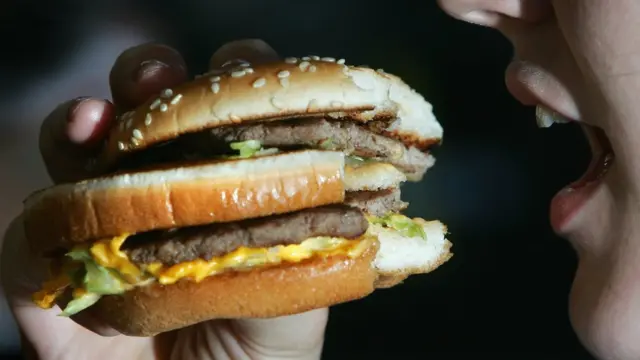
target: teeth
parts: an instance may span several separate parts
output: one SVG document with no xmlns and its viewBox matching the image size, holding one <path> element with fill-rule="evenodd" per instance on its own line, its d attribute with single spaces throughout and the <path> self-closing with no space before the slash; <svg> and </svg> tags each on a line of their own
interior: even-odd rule
<svg viewBox="0 0 640 360">
<path fill-rule="evenodd" d="M 562 124 L 570 122 L 568 119 L 556 112 L 541 106 L 536 106 L 536 120 L 538 127 L 543 128 L 547 128 L 555 123 Z"/>
</svg>

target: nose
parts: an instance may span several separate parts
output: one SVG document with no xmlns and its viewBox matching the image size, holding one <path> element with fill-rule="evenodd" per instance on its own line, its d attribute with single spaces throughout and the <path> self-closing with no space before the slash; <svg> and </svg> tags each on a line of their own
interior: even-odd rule
<svg viewBox="0 0 640 360">
<path fill-rule="evenodd" d="M 438 0 L 440 7 L 447 13 L 455 18 L 472 23 L 489 27 L 498 28 L 515 19 L 527 23 L 535 23 L 543 20 L 553 13 L 553 11 L 550 0 Z"/>
</svg>

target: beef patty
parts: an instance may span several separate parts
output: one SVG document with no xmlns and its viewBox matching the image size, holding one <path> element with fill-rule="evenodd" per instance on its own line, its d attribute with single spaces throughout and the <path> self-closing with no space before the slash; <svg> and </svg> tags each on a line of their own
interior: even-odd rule
<svg viewBox="0 0 640 360">
<path fill-rule="evenodd" d="M 400 199 L 400 189 L 396 188 L 397 189 L 392 189 L 377 191 L 368 191 L 348 192 L 344 203 L 360 209 L 368 214 L 376 216 L 382 216 L 386 215 L 390 212 L 398 212 L 407 208 L 408 204 Z"/>
<path fill-rule="evenodd" d="M 346 154 L 390 163 L 409 175 L 420 178 L 433 163 L 432 157 L 414 147 L 408 148 L 400 141 L 380 135 L 356 123 L 347 121 L 330 121 L 321 118 L 258 123 L 239 126 L 225 126 L 197 133 L 184 135 L 176 139 L 130 155 L 120 162 L 119 169 L 135 169 L 154 164 L 205 159 L 231 153 L 229 143 L 238 141 L 259 140 L 266 147 L 273 147 L 285 150 L 308 148 L 322 148 L 342 151 Z"/>
<path fill-rule="evenodd" d="M 345 205 L 330 205 L 287 214 L 227 223 L 223 223 L 165 231 L 158 231 L 139 234 L 127 239 L 123 248 L 133 262 L 140 264 L 159 262 L 167 266 L 200 258 L 206 260 L 229 253 L 241 247 L 258 248 L 272 247 L 277 245 L 298 244 L 311 237 L 324 236 L 341 237 L 351 239 L 357 238 L 365 233 L 368 227 L 368 221 L 359 209 Z"/>
<path fill-rule="evenodd" d="M 400 141 L 377 134 L 370 130 L 353 122 L 347 121 L 329 121 L 323 118 L 289 121 L 284 121 L 215 128 L 210 131 L 214 143 L 224 144 L 239 141 L 258 140 L 266 147 L 286 148 L 291 147 L 301 147 L 322 148 L 342 151 L 347 155 L 353 155 L 365 158 L 371 158 L 383 162 L 389 163 L 408 173 L 414 173 L 422 175 L 432 162 L 427 154 L 415 148 L 408 148 Z"/>
</svg>

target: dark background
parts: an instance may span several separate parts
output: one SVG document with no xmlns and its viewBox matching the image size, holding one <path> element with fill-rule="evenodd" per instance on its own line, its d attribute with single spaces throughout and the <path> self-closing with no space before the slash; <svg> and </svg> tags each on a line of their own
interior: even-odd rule
<svg viewBox="0 0 640 360">
<path fill-rule="evenodd" d="M 532 109 L 523 107 L 509 96 L 503 82 L 503 71 L 511 56 L 511 47 L 497 32 L 451 20 L 431 1 L 398 0 L 375 3 L 362 0 L 288 1 L 278 0 L 222 2 L 204 1 L 183 2 L 150 0 L 93 4 L 70 1 L 43 2 L 10 0 L 0 17 L 0 28 L 5 36 L 0 67 L 2 107 L 28 91 L 35 80 L 64 66 L 70 54 L 81 50 L 79 40 L 95 19 L 114 19 L 115 23 L 143 25 L 154 30 L 154 38 L 174 46 L 183 52 L 194 73 L 204 71 L 209 57 L 218 46 L 235 38 L 262 37 L 284 56 L 320 55 L 346 58 L 349 64 L 367 64 L 399 75 L 431 101 L 445 131 L 443 146 L 437 150 L 437 164 L 422 183 L 406 185 L 403 197 L 412 203 L 408 213 L 429 219 L 437 218 L 448 224 L 455 257 L 433 274 L 413 278 L 395 288 L 378 292 L 364 300 L 333 308 L 327 334 L 325 358 L 397 358 L 444 359 L 491 354 L 499 358 L 538 359 L 589 359 L 572 332 L 567 316 L 567 301 L 576 261 L 570 246 L 553 234 L 548 223 L 548 204 L 555 191 L 581 174 L 588 162 L 588 149 L 578 128 L 569 125 L 543 130 L 536 128 Z M 6 144 L 27 125 L 7 115 L 0 121 L 0 142 Z"/>
</svg>

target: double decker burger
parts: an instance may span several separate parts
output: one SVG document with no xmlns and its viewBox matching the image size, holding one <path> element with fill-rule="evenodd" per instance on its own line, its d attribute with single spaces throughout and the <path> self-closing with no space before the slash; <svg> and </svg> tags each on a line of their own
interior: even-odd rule
<svg viewBox="0 0 640 360">
<path fill-rule="evenodd" d="M 430 272 L 452 257 L 443 223 L 407 217 L 400 213 L 409 205 L 400 198 L 400 185 L 406 181 L 418 181 L 435 162 L 428 150 L 441 141 L 442 129 L 433 114 L 431 105 L 398 77 L 368 68 L 345 65 L 344 60 L 312 56 L 259 65 L 240 63 L 227 70 L 206 74 L 172 89 L 166 89 L 135 110 L 121 115 L 112 127 L 96 164 L 104 175 L 81 182 L 56 185 L 33 194 L 25 202 L 24 220 L 27 239 L 33 250 L 51 260 L 51 277 L 32 298 L 45 310 L 59 304 L 65 317 L 84 311 L 91 312 L 122 333 L 134 336 L 149 336 L 213 319 L 276 317 L 328 306 L 365 297 L 377 288 L 392 287 L 411 275 Z"/>
</svg>

